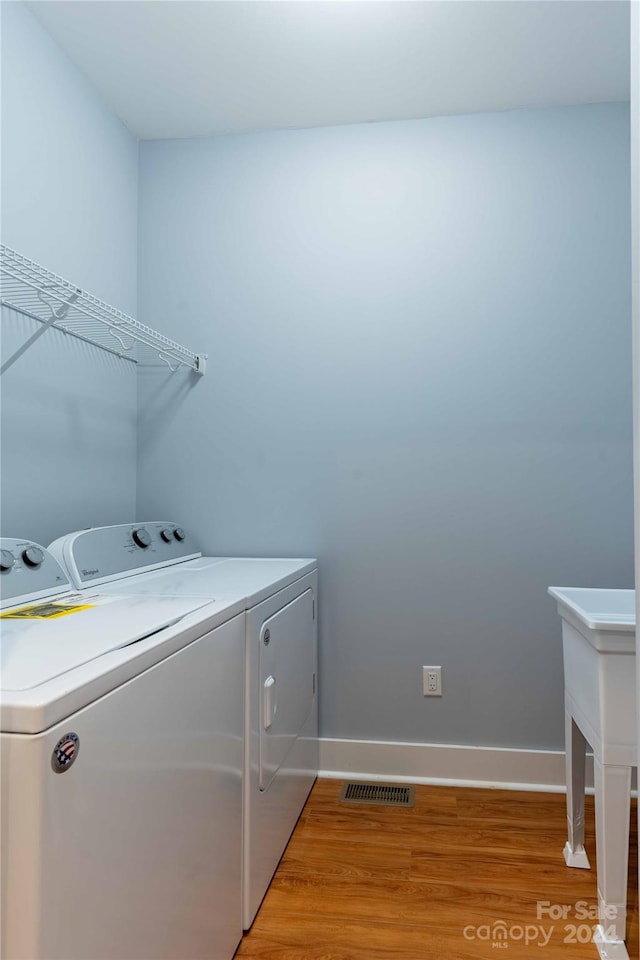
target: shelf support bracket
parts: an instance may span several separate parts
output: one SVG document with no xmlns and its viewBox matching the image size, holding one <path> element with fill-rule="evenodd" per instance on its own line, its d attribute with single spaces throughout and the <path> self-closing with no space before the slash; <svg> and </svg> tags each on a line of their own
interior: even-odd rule
<svg viewBox="0 0 640 960">
<path fill-rule="evenodd" d="M 0 376 L 8 369 L 52 326 L 58 321 L 63 320 L 69 309 L 78 298 L 78 293 L 73 293 L 68 300 L 59 307 L 57 311 L 40 295 L 40 299 L 48 306 L 51 312 L 51 317 L 47 320 L 42 322 L 42 325 L 10 356 L 0 368 Z"/>
<path fill-rule="evenodd" d="M 176 361 L 174 366 L 171 362 L 173 358 L 171 358 L 165 354 L 161 352 L 158 353 L 158 358 L 164 362 L 169 368 L 172 373 L 175 373 L 182 365 L 181 361 Z"/>
<path fill-rule="evenodd" d="M 122 337 L 111 327 L 109 327 L 109 332 L 119 343 L 123 351 L 128 352 L 134 349 L 135 344 L 135 340 L 133 338 L 130 344 L 126 345 Z"/>
</svg>

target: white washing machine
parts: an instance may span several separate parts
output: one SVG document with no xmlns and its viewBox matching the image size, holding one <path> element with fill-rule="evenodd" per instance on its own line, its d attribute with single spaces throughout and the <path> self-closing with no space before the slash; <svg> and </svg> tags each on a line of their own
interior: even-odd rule
<svg viewBox="0 0 640 960">
<path fill-rule="evenodd" d="M 73 589 L 61 567 L 49 552 L 31 541 L 2 539 L 0 561 L 2 676 L 1 724 L 2 958 L 15 960 L 230 960 L 241 937 L 241 814 L 243 757 L 244 603 L 171 596 L 147 597 Z"/>
<path fill-rule="evenodd" d="M 246 648 L 243 831 L 243 927 L 249 930 L 316 777 L 318 768 L 317 663 L 317 561 L 305 559 L 222 558 L 202 557 L 193 538 L 178 525 L 164 521 L 89 529 L 68 535 L 50 545 L 78 587 L 143 596 L 205 597 L 211 599 L 243 597 L 246 614 L 245 644 Z"/>
</svg>

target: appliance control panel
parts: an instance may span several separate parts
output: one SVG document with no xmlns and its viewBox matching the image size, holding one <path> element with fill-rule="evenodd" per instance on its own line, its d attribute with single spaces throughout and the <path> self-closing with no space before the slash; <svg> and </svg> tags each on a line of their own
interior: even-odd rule
<svg viewBox="0 0 640 960">
<path fill-rule="evenodd" d="M 101 583 L 199 557 L 200 553 L 198 547 L 186 530 L 175 522 L 163 521 L 149 521 L 138 523 L 91 528 L 66 535 L 49 545 L 49 549 L 69 573 L 70 578 L 77 587 Z"/>
<path fill-rule="evenodd" d="M 72 586 L 60 564 L 49 551 L 40 545 L 30 540 L 10 538 L 0 538 L 0 606 L 14 605 L 35 595 L 52 595 L 71 590 Z"/>
</svg>

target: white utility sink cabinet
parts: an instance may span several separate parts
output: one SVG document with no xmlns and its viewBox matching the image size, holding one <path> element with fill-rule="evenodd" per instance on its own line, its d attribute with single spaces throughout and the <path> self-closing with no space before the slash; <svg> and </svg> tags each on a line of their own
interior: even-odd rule
<svg viewBox="0 0 640 960">
<path fill-rule="evenodd" d="M 557 601 L 562 627 L 565 692 L 565 723 L 568 838 L 564 851 L 565 861 L 569 867 L 590 868 L 584 845 L 585 758 L 587 743 L 592 746 L 594 757 L 597 875 L 599 922 L 594 940 L 602 960 L 629 960 L 625 944 L 626 922 L 631 770 L 637 764 L 635 638 L 635 590 L 624 590 L 550 587 L 549 592 Z"/>
</svg>

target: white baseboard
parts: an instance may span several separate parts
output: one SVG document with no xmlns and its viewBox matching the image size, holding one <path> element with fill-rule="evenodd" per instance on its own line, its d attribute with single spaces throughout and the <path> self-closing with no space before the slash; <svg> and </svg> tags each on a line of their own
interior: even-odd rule
<svg viewBox="0 0 640 960">
<path fill-rule="evenodd" d="M 390 779 L 401 782 L 555 792 L 565 792 L 565 756 L 563 751 L 499 748 L 459 745 L 354 740 L 321 738 L 319 742 L 320 776 L 329 778 L 371 780 Z M 587 755 L 587 791 L 593 792 L 593 758 Z"/>
</svg>

